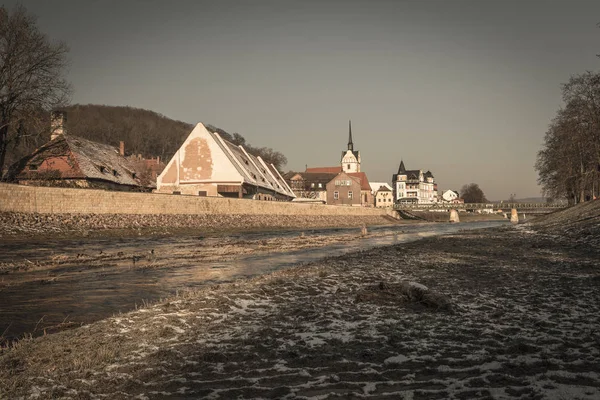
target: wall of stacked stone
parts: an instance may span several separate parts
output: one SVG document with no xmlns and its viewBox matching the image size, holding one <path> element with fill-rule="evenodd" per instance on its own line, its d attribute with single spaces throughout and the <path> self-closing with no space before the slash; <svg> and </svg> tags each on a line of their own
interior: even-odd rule
<svg viewBox="0 0 600 400">
<path fill-rule="evenodd" d="M 221 198 L 160 194 L 104 191 L 103 190 L 39 187 L 0 183 L 0 212 L 55 214 L 137 214 L 156 215 L 160 214 L 217 215 L 252 215 L 327 216 L 366 216 L 379 217 L 391 213 L 381 209 L 358 207 L 345 207 L 309 204 L 301 204 L 285 202 L 274 202 L 229 198 Z"/>
</svg>

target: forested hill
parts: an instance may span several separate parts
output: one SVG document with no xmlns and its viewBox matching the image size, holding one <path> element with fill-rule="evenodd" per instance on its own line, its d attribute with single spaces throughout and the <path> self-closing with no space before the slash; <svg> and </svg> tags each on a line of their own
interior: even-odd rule
<svg viewBox="0 0 600 400">
<path fill-rule="evenodd" d="M 192 129 L 193 125 L 183 122 L 173 120 L 155 112 L 148 110 L 128 107 L 97 105 L 81 105 L 77 104 L 64 108 L 67 113 L 67 134 L 77 136 L 118 147 L 120 141 L 124 141 L 127 154 L 141 154 L 146 157 L 157 156 L 166 161 L 176 152 Z"/>
<path fill-rule="evenodd" d="M 76 104 L 63 109 L 67 114 L 67 134 L 77 136 L 118 147 L 120 141 L 124 141 L 126 154 L 140 154 L 146 157 L 153 157 L 160 156 L 166 163 L 178 149 L 194 127 L 190 124 L 180 121 L 173 120 L 153 111 L 131 107 L 98 105 L 89 104 L 85 105 Z M 231 134 L 221 129 L 216 128 L 203 121 L 207 128 L 213 131 L 217 131 L 224 139 L 237 144 L 242 144 L 252 154 L 259 155 L 268 162 L 273 163 L 280 171 L 287 162 L 286 156 L 267 147 L 257 147 L 249 145 L 243 136 L 237 133 Z M 49 132 L 45 132 L 39 140 L 23 143 L 15 150 L 11 158 L 15 161 L 31 152 L 37 147 L 49 140 Z"/>
</svg>

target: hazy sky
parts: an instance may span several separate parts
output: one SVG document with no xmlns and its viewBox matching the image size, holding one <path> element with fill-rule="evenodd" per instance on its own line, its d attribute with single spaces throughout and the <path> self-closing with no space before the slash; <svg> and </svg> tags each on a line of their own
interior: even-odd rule
<svg viewBox="0 0 600 400">
<path fill-rule="evenodd" d="M 71 64 L 68 76 L 74 87 L 73 103 L 124 105 L 149 109 L 181 121 L 210 123 L 230 132 L 240 132 L 252 145 L 273 147 L 288 157 L 286 169 L 303 170 L 307 166 L 330 166 L 339 164 L 341 151 L 346 148 L 348 119 L 352 119 L 355 149 L 361 150 L 362 167 L 371 181 L 390 181 L 402 158 L 408 169 L 432 170 L 440 189 L 459 189 L 464 183 L 477 182 L 490 199 L 504 199 L 514 192 L 519 198 L 540 195 L 533 166 L 547 126 L 561 104 L 560 87 L 571 75 L 600 68 L 600 35 L 600 1 L 449 1 L 288 1 L 284 0 L 264 1 L 70 1 L 21 1 L 38 19 L 38 26 L 52 38 L 69 43 Z M 17 2 L 0 0 L 10 8 Z"/>
</svg>

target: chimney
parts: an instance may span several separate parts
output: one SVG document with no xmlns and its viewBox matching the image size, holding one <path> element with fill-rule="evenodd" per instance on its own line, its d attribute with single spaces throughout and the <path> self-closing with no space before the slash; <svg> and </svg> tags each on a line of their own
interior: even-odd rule
<svg viewBox="0 0 600 400">
<path fill-rule="evenodd" d="M 124 141 L 120 141 L 119 153 L 121 156 L 125 156 L 125 146 Z"/>
<path fill-rule="evenodd" d="M 51 114 L 51 121 L 50 125 L 51 129 L 51 141 L 62 135 L 66 135 L 67 131 L 66 129 L 67 115 L 66 111 L 52 111 Z"/>
</svg>

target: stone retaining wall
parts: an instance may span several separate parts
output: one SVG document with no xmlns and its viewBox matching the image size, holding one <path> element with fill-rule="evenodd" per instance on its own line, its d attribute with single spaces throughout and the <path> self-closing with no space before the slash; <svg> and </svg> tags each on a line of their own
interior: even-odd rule
<svg viewBox="0 0 600 400">
<path fill-rule="evenodd" d="M 178 214 L 245 215 L 342 216 L 375 216 L 392 215 L 392 211 L 374 208 L 333 206 L 310 204 L 300 204 L 285 202 L 275 202 L 228 198 L 222 198 L 161 194 L 118 192 L 100 190 L 42 187 L 37 187 L 0 183 L 0 212 L 56 214 L 144 214 L 148 215 L 167 214 Z"/>
</svg>

